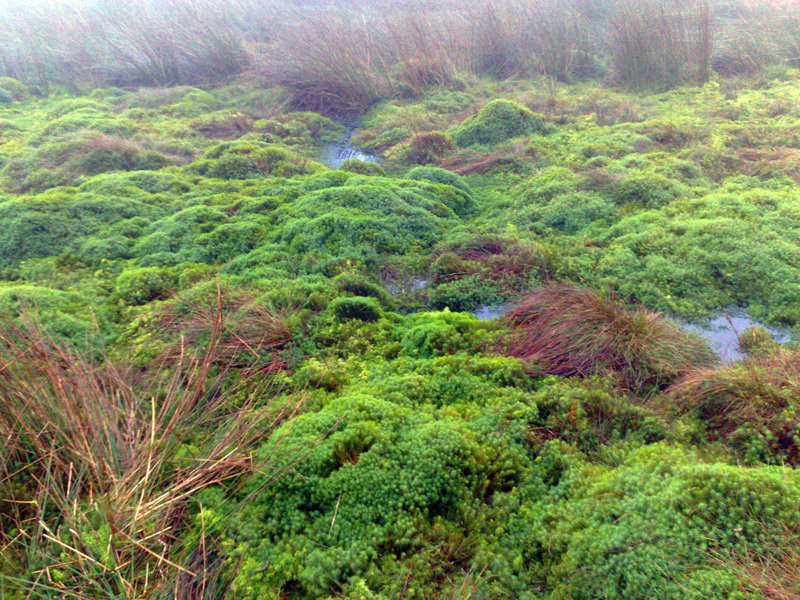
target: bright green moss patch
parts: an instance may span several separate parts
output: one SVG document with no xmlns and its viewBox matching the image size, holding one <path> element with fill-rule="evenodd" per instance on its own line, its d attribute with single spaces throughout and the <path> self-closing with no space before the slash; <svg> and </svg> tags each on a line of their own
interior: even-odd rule
<svg viewBox="0 0 800 600">
<path fill-rule="evenodd" d="M 458 146 L 484 145 L 497 143 L 507 139 L 532 134 L 546 134 L 552 132 L 552 126 L 546 123 L 542 115 L 534 113 L 528 109 L 512 101 L 506 100 L 493 100 L 473 116 L 448 132 Z"/>
</svg>

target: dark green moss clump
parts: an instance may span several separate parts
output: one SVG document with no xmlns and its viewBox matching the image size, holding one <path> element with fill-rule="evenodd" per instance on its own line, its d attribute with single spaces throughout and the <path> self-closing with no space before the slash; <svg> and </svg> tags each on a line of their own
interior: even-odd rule
<svg viewBox="0 0 800 600">
<path fill-rule="evenodd" d="M 354 297 L 338 298 L 331 303 L 330 308 L 334 315 L 338 318 L 343 320 L 348 319 L 354 319 L 367 322 L 376 321 L 381 317 L 382 313 L 380 305 L 376 299 L 371 297 L 355 296 Z"/>
</svg>

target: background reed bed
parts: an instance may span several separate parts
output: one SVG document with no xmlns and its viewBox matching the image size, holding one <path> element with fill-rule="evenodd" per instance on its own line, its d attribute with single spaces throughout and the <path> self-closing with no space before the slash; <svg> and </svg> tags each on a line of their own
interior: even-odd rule
<svg viewBox="0 0 800 600">
<path fill-rule="evenodd" d="M 797 3 L 726 3 L 710 0 L 597 0 L 591 3 L 520 0 L 505 2 L 474 0 L 465 3 L 379 2 L 364 4 L 282 2 L 278 0 L 238 0 L 222 3 L 211 0 L 168 0 L 163 2 L 121 3 L 55 2 L 45 4 L 9 3 L 1 14 L 5 25 L 0 35 L 0 77 L 12 77 L 45 93 L 53 85 L 82 90 L 106 86 L 211 85 L 243 74 L 287 87 L 297 107 L 334 112 L 361 112 L 375 101 L 399 94 L 416 94 L 427 85 L 459 86 L 470 74 L 498 79 L 542 75 L 564 81 L 594 78 L 637 89 L 666 89 L 685 82 L 704 82 L 714 68 L 723 73 L 753 72 L 776 64 L 797 65 L 800 45 L 796 27 L 800 14 Z"/>
</svg>

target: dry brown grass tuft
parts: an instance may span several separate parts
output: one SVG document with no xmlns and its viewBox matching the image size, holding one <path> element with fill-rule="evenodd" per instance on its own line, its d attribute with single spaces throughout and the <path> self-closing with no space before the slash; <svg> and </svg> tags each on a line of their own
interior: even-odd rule
<svg viewBox="0 0 800 600">
<path fill-rule="evenodd" d="M 741 361 L 695 371 L 673 385 L 660 397 L 654 400 L 654 406 L 661 411 L 678 415 L 693 412 L 705 422 L 710 433 L 720 439 L 733 441 L 738 432 L 743 428 L 756 432 L 768 432 L 776 450 L 793 462 L 800 460 L 800 449 L 795 440 L 795 431 L 799 423 L 796 414 L 800 401 L 800 351 L 778 348 L 772 351 L 750 355 Z"/>
<path fill-rule="evenodd" d="M 217 286 L 215 295 L 196 302 L 188 302 L 178 297 L 166 306 L 156 325 L 158 332 L 168 342 L 166 354 L 162 358 L 168 365 L 180 360 L 188 348 L 202 347 L 210 338 L 217 336 L 216 359 L 218 363 L 233 367 L 255 367 L 262 371 L 273 372 L 286 366 L 278 353 L 292 344 L 292 333 L 288 323 L 288 316 L 282 311 L 269 307 L 251 296 Z M 220 309 L 224 310 L 224 318 L 220 319 Z"/>
<path fill-rule="evenodd" d="M 213 543 L 204 539 L 188 551 L 180 541 L 188 525 L 188 509 L 195 495 L 206 487 L 239 479 L 258 467 L 254 458 L 257 445 L 278 424 L 299 410 L 300 397 L 275 398 L 266 387 L 266 377 L 259 383 L 231 375 L 223 359 L 230 351 L 223 312 L 221 308 L 199 320 L 209 328 L 203 346 L 185 347 L 168 368 L 155 366 L 143 375 L 103 359 L 85 355 L 54 340 L 34 322 L 0 322 L 0 433 L 3 453 L 0 459 L 0 487 L 13 493 L 1 502 L 20 517 L 14 540 L 4 533 L 0 545 L 23 549 L 25 574 L 16 579 L 20 586 L 34 592 L 90 598 L 142 598 L 168 592 L 179 578 L 202 576 L 192 570 L 213 562 Z"/>
<path fill-rule="evenodd" d="M 603 373 L 612 373 L 629 389 L 636 393 L 666 386 L 692 370 L 713 364 L 716 360 L 715 355 L 699 337 L 683 330 L 676 324 L 663 316 L 642 307 L 627 307 L 620 300 L 571 284 L 559 284 L 536 289 L 506 315 L 514 331 L 507 339 L 507 354 L 531 362 L 533 373 L 566 376 L 585 376 Z"/>
<path fill-rule="evenodd" d="M 511 293 L 519 293 L 530 285 L 530 280 L 549 281 L 555 279 L 562 266 L 556 252 L 547 245 L 534 242 L 523 242 L 498 236 L 480 235 L 465 239 L 448 247 L 440 255 L 434 268 L 440 271 L 434 273 L 434 280 L 451 281 L 479 271 L 482 277 L 496 282 L 501 290 Z"/>
</svg>

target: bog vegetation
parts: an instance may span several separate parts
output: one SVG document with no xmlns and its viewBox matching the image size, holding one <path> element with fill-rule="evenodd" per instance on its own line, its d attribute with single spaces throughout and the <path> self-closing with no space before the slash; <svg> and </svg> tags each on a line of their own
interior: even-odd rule
<svg viewBox="0 0 800 600">
<path fill-rule="evenodd" d="M 377 600 L 494 599 L 780 599 L 800 597 L 800 352 L 790 337 L 800 329 L 800 9 L 793 3 L 645 0 L 325 3 L 188 0 L 126 2 L 5 3 L 0 32 L 0 598 Z M 739 333 L 740 360 L 724 362 L 703 337 L 683 327 L 734 309 L 790 335 L 779 341 L 760 325 Z M 336 169 L 324 163 L 325 149 L 347 139 L 382 162 L 349 158 Z"/>
</svg>

